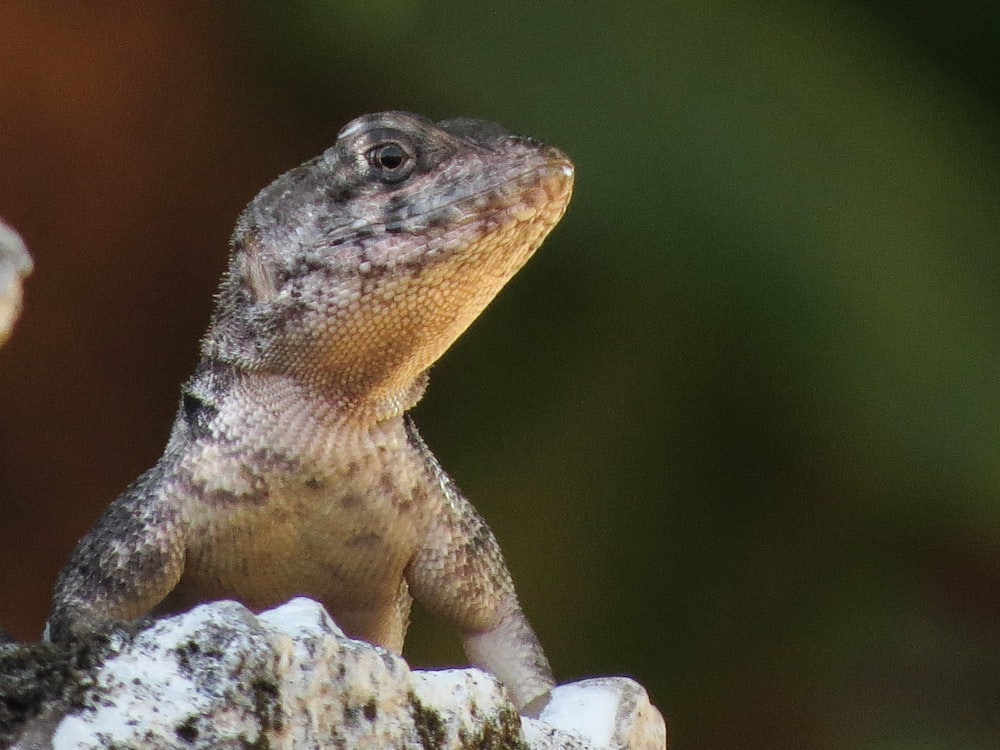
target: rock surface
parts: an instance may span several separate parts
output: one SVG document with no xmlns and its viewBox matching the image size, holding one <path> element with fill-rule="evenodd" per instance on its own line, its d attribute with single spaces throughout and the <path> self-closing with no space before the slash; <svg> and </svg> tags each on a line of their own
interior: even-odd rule
<svg viewBox="0 0 1000 750">
<path fill-rule="evenodd" d="M 19 235 L 8 225 L 0 219 L 0 346 L 5 342 L 20 311 L 22 295 L 21 286 L 22 279 L 28 275 L 32 268 L 32 263 L 24 244 Z"/>
<path fill-rule="evenodd" d="M 257 616 L 236 602 L 215 602 L 135 630 L 121 627 L 73 644 L 0 645 L 0 747 L 73 749 L 106 748 L 411 748 L 531 748 L 536 750 L 626 748 L 661 750 L 666 746 L 665 724 L 639 684 L 625 678 L 599 678 L 557 687 L 537 719 L 520 718 L 493 677 L 477 669 L 411 671 L 403 659 L 382 649 L 345 637 L 319 604 L 307 599 L 298 599 Z"/>
</svg>

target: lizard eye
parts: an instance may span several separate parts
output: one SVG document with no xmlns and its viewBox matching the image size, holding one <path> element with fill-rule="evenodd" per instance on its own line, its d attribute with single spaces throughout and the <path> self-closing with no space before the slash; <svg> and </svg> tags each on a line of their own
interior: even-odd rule
<svg viewBox="0 0 1000 750">
<path fill-rule="evenodd" d="M 412 172 L 412 160 L 406 150 L 400 144 L 390 142 L 380 144 L 369 150 L 366 155 L 369 164 L 378 174 L 381 179 L 388 182 L 396 182 L 405 179 Z"/>
</svg>

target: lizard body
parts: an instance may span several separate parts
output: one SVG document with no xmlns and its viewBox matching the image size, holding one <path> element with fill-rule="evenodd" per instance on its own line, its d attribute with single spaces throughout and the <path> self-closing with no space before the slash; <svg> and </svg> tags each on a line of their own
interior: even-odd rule
<svg viewBox="0 0 1000 750">
<path fill-rule="evenodd" d="M 405 412 L 422 396 L 427 371 L 531 255 L 562 215 L 571 196 L 574 169 L 564 153 L 530 139 L 517 137 L 490 123 L 463 119 L 434 123 L 413 114 L 388 112 L 359 118 L 346 126 L 324 154 L 281 176 L 253 199 L 236 224 L 229 264 L 195 375 L 184 385 L 178 414 L 162 459 L 115 500 L 79 544 L 57 582 L 47 635 L 59 640 L 108 620 L 179 611 L 204 601 L 233 597 L 258 611 L 303 594 L 321 601 L 347 633 L 400 652 L 413 597 L 459 630 L 470 661 L 496 674 L 521 708 L 554 685 L 546 658 L 522 611 L 498 545 L 485 523 L 438 465 Z"/>
</svg>

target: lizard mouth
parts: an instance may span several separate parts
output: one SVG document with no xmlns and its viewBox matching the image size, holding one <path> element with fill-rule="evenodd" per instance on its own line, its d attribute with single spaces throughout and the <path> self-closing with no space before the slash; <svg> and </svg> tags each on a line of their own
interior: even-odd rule
<svg viewBox="0 0 1000 750">
<path fill-rule="evenodd" d="M 570 162 L 565 159 L 559 162 L 537 166 L 524 171 L 506 180 L 485 186 L 479 191 L 432 208 L 416 218 L 423 218 L 429 228 L 446 225 L 462 226 L 482 219 L 491 212 L 510 211 L 513 218 L 520 221 L 529 221 L 539 214 L 551 208 L 561 208 L 556 221 L 568 204 L 571 192 L 574 171 Z"/>
</svg>

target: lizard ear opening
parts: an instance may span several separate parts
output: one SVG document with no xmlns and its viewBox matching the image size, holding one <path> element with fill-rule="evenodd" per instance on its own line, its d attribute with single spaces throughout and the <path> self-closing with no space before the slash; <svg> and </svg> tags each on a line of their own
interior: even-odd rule
<svg viewBox="0 0 1000 750">
<path fill-rule="evenodd" d="M 243 248 L 241 267 L 241 271 L 254 303 L 271 301 L 277 294 L 277 284 L 273 266 L 265 260 L 262 246 L 258 238 L 252 233 L 247 233 L 241 241 Z"/>
</svg>

